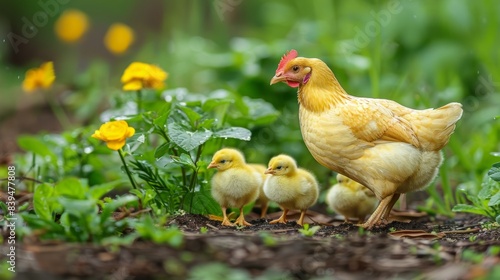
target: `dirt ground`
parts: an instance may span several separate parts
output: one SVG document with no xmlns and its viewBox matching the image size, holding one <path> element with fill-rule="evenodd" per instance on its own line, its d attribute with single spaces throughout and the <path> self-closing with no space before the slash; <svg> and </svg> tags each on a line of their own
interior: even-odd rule
<svg viewBox="0 0 500 280">
<path fill-rule="evenodd" d="M 179 249 L 139 240 L 129 247 L 122 247 L 117 250 L 91 245 L 66 244 L 57 242 L 24 244 L 18 250 L 19 257 L 17 279 L 59 279 L 347 279 L 477 279 L 490 273 L 495 265 L 500 266 L 500 255 L 486 253 L 493 245 L 500 246 L 500 233 L 499 229 L 487 230 L 482 225 L 484 218 L 472 215 L 457 215 L 454 219 L 424 216 L 403 222 L 392 222 L 386 226 L 366 232 L 353 225 L 345 223 L 338 217 L 325 222 L 311 224 L 322 227 L 311 237 L 303 236 L 298 230 L 302 228 L 293 221 L 286 224 L 268 224 L 269 220 L 278 216 L 279 212 L 268 215 L 268 219 L 251 220 L 252 226 L 239 229 L 221 226 L 219 222 L 200 215 L 185 214 L 171 219 L 167 225 L 177 225 L 185 234 L 185 242 Z M 326 216 L 311 211 L 310 219 L 325 220 Z M 485 256 L 476 263 L 473 256 L 463 261 L 464 255 Z M 292 220 L 298 215 L 293 213 L 288 217 Z"/>
</svg>

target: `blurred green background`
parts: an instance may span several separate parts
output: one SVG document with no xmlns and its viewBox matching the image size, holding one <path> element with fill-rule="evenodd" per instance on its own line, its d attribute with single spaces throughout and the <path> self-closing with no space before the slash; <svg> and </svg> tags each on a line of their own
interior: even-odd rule
<svg viewBox="0 0 500 280">
<path fill-rule="evenodd" d="M 322 184 L 328 185 L 331 173 L 314 161 L 303 144 L 298 126 L 296 91 L 283 84 L 270 87 L 269 83 L 281 56 L 289 49 L 296 48 L 301 56 L 321 58 L 330 66 L 345 89 L 352 95 L 392 99 L 406 106 L 416 108 L 438 107 L 452 101 L 464 104 L 464 115 L 444 152 L 448 156 L 444 166 L 453 173 L 447 175 L 453 185 L 470 181 L 480 182 L 485 171 L 497 160 L 492 153 L 499 151 L 500 122 L 494 118 L 500 114 L 500 101 L 498 89 L 500 82 L 500 5 L 498 1 L 433 0 L 419 1 L 404 0 L 374 1 L 227 0 L 169 1 L 154 0 L 146 1 L 118 0 L 100 1 L 41 0 L 37 1 L 3 1 L 0 5 L 0 32 L 2 40 L 0 46 L 0 153 L 4 155 L 16 150 L 15 138 L 18 134 L 60 130 L 59 126 L 46 110 L 46 101 L 38 94 L 22 93 L 21 84 L 26 70 L 48 60 L 54 61 L 57 79 L 53 92 L 65 106 L 75 122 L 80 124 L 99 123 L 99 113 L 108 107 L 106 96 L 120 90 L 120 75 L 126 66 L 135 61 L 157 64 L 169 73 L 168 88 L 185 87 L 191 92 L 208 93 L 221 88 L 244 96 L 266 100 L 282 113 L 272 126 L 252 126 L 253 137 L 249 143 L 240 143 L 251 161 L 265 162 L 277 153 L 287 153 L 297 158 L 300 165 L 315 171 Z M 78 42 L 71 44 L 60 41 L 54 32 L 54 23 L 62 12 L 68 9 L 78 9 L 87 15 L 90 23 L 88 30 Z M 103 38 L 108 27 L 115 22 L 125 23 L 135 31 L 135 41 L 123 55 L 113 55 L 104 47 Z"/>
</svg>

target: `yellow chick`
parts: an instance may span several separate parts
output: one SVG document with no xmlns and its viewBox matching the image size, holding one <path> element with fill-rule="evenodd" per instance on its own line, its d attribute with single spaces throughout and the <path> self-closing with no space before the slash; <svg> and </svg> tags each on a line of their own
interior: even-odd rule
<svg viewBox="0 0 500 280">
<path fill-rule="evenodd" d="M 229 220 L 226 213 L 227 208 L 231 207 L 240 209 L 240 214 L 234 224 L 241 226 L 248 226 L 252 225 L 244 220 L 243 207 L 247 204 L 256 200 L 259 195 L 259 189 L 262 182 L 262 176 L 251 167 L 245 163 L 245 159 L 242 153 L 236 149 L 224 148 L 215 153 L 208 168 L 215 168 L 219 171 L 212 178 L 212 184 L 211 193 L 214 198 L 221 206 L 223 214 L 223 218 L 222 225 L 229 226 L 235 226 Z"/>
<path fill-rule="evenodd" d="M 348 222 L 349 218 L 357 218 L 359 223 L 364 222 L 366 216 L 372 214 L 377 207 L 378 201 L 373 192 L 361 184 L 343 175 L 337 174 L 337 181 L 338 183 L 331 187 L 327 194 L 326 201 L 330 208 L 334 210 L 335 212 L 344 216 L 346 222 Z"/>
<path fill-rule="evenodd" d="M 263 190 L 265 180 L 271 175 L 265 174 L 266 169 L 267 169 L 264 165 L 260 164 L 247 164 L 253 168 L 261 175 L 262 179 L 262 183 L 260 187 L 259 197 L 257 199 L 257 203 L 259 203 L 261 207 L 261 216 L 259 217 L 263 218 L 266 216 L 268 208 L 269 203 L 269 199 L 265 194 Z"/>
<path fill-rule="evenodd" d="M 283 209 L 283 213 L 280 218 L 270 222 L 271 224 L 278 223 L 287 223 L 286 215 L 290 209 L 299 209 L 301 214 L 297 224 L 302 225 L 307 209 L 317 201 L 319 190 L 318 184 L 314 176 L 304 169 L 298 168 L 296 162 L 292 157 L 283 154 L 272 158 L 269 163 L 268 168 L 265 173 L 273 175 L 268 177 L 264 184 L 264 192 L 269 199 L 279 204 Z"/>
</svg>

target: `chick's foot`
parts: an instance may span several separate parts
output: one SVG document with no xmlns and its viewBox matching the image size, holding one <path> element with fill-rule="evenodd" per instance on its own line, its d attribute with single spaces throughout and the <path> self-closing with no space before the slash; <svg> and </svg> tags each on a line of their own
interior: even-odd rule
<svg viewBox="0 0 500 280">
<path fill-rule="evenodd" d="M 241 213 L 239 217 L 236 219 L 235 224 L 239 226 L 252 226 L 252 224 L 248 223 L 245 219 L 243 213 Z"/>
</svg>

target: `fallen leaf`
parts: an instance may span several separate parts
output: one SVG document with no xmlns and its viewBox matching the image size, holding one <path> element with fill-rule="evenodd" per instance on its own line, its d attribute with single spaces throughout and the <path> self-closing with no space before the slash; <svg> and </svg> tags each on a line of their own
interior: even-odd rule
<svg viewBox="0 0 500 280">
<path fill-rule="evenodd" d="M 428 215 L 427 213 L 423 212 L 419 212 L 412 210 L 405 210 L 407 211 L 402 210 L 392 209 L 390 215 L 392 216 L 401 217 L 414 218 L 418 218 L 423 217 Z"/>
<path fill-rule="evenodd" d="M 422 230 L 400 230 L 398 231 L 390 232 L 389 235 L 394 238 L 404 238 L 419 239 L 423 239 L 432 240 L 439 239 L 445 236 L 445 234 L 443 233 L 429 233 Z"/>
</svg>

